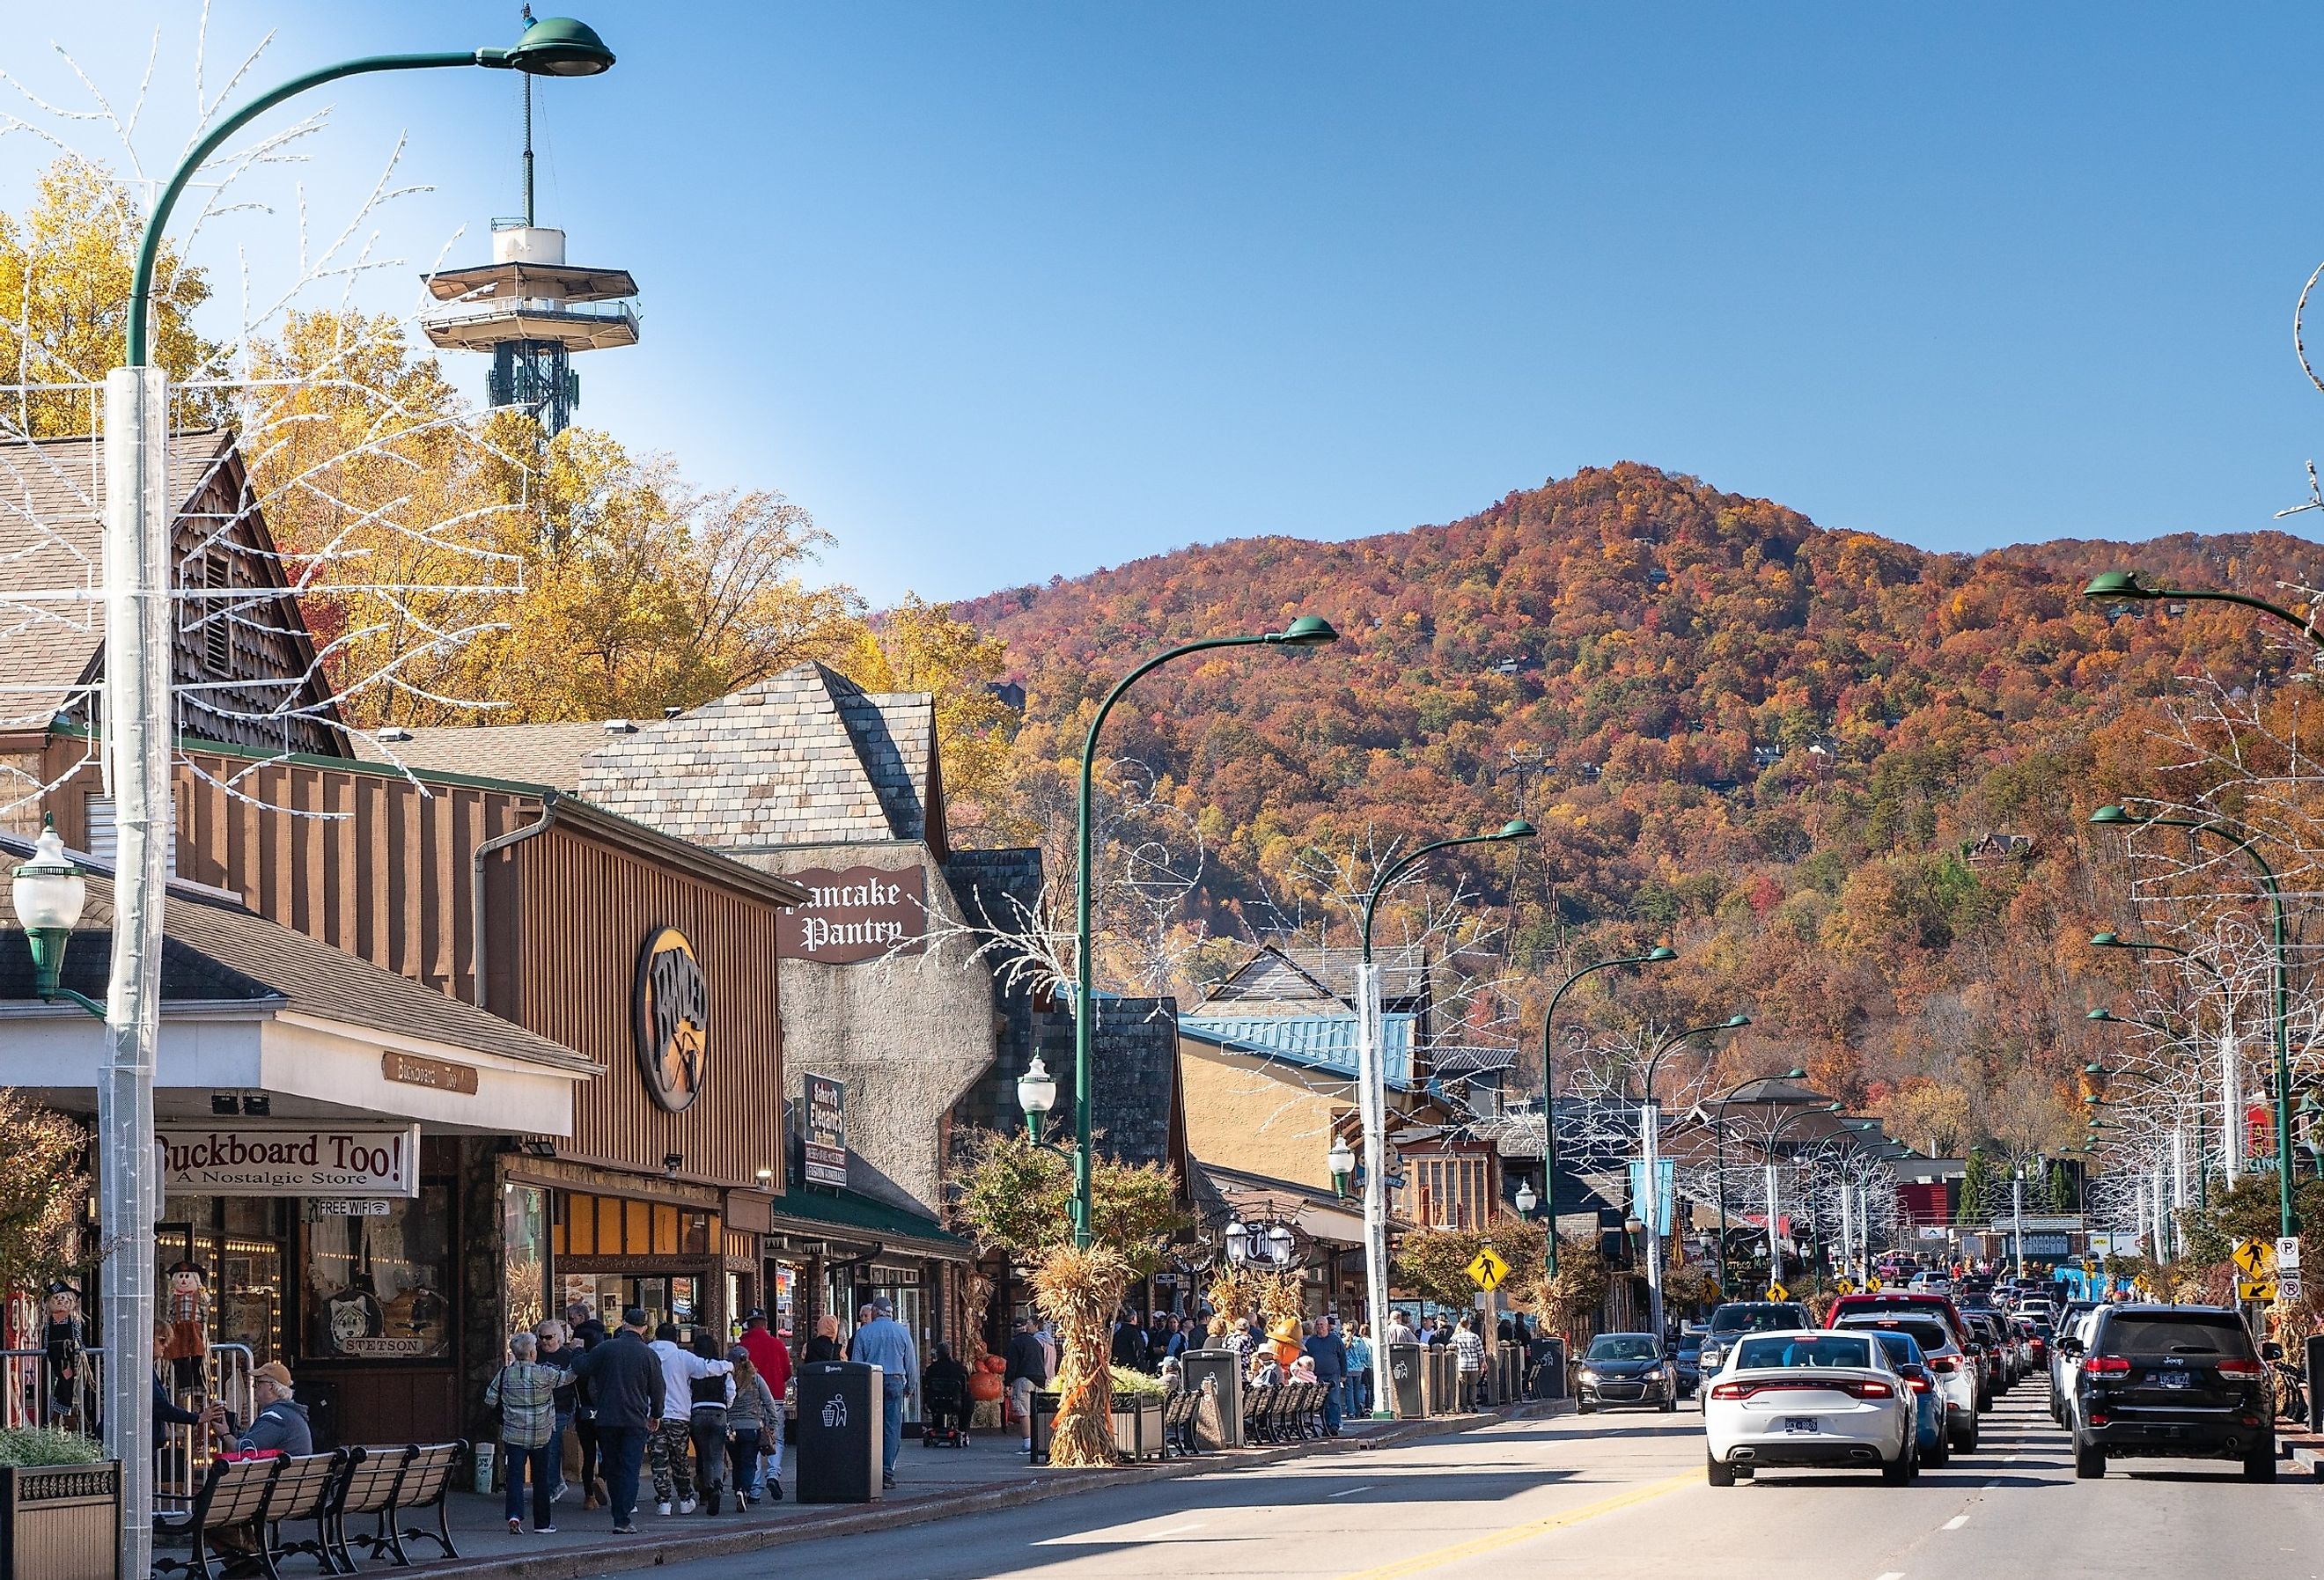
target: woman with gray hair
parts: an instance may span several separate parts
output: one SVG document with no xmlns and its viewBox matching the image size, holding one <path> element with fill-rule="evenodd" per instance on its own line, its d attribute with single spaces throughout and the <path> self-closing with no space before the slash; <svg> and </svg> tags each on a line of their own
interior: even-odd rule
<svg viewBox="0 0 2324 1580">
<path fill-rule="evenodd" d="M 500 1409 L 502 1456 L 505 1465 L 505 1511 L 511 1534 L 521 1533 L 526 1481 L 531 1480 L 535 1533 L 554 1533 L 551 1502 L 558 1469 L 549 1458 L 555 1436 L 556 1391 L 564 1375 L 558 1368 L 539 1363 L 536 1335 L 520 1331 L 508 1342 L 511 1359 L 485 1391 L 484 1403 Z"/>
</svg>

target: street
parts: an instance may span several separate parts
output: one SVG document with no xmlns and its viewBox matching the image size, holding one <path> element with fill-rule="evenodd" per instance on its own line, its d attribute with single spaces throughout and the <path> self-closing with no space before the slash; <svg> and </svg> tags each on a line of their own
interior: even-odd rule
<svg viewBox="0 0 2324 1580">
<path fill-rule="evenodd" d="M 1700 1417 L 1689 1410 L 1513 1422 L 1395 1449 L 1319 1456 L 1269 1470 L 1167 1482 L 765 1554 L 752 1566 L 917 1577 L 1242 1575 L 1396 1580 L 1405 1576 L 1751 1577 L 1812 1575 L 1821 1580 L 1984 1580 L 2104 1574 L 2117 1580 L 2204 1575 L 2318 1575 L 2324 1565 L 2324 1495 L 2291 1468 L 2276 1485 L 2246 1484 L 2230 1467 L 2158 1460 L 2094 1483 L 2074 1482 L 2062 1433 L 2047 1419 L 2036 1380 L 2020 1386 L 1987 1417 L 1980 1448 L 1899 1490 L 1872 1476 L 1777 1474 L 1724 1491 L 1705 1484 Z M 733 1559 L 637 1571 L 671 1580 L 713 1580 L 736 1572 Z"/>
</svg>

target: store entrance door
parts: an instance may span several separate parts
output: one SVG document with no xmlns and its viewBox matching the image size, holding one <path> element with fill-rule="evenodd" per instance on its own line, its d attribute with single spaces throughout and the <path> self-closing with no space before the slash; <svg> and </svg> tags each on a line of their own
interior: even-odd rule
<svg viewBox="0 0 2324 1580">
<path fill-rule="evenodd" d="M 565 1306 L 579 1303 L 587 1306 L 610 1332 L 621 1324 L 622 1311 L 632 1305 L 645 1309 L 649 1337 L 666 1321 L 678 1327 L 680 1342 L 688 1345 L 711 1319 L 707 1298 L 712 1288 L 708 1269 L 698 1274 L 632 1274 L 617 1272 L 564 1272 L 560 1281 Z"/>
</svg>

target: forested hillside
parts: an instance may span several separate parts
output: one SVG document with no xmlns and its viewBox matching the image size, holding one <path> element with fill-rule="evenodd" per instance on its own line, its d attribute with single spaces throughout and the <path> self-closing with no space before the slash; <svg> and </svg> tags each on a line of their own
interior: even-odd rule
<svg viewBox="0 0 2324 1580">
<path fill-rule="evenodd" d="M 1792 510 L 1627 463 L 1515 494 L 1465 521 L 1338 544 L 1267 538 L 1193 548 L 954 607 L 1004 638 L 1028 699 L 1019 759 L 1037 777 L 1073 754 L 1095 690 L 1157 647 L 1200 635 L 1273 628 L 1303 611 L 1332 618 L 1345 640 L 1316 653 L 1234 651 L 1167 668 L 1144 681 L 1108 729 L 1109 754 L 1139 759 L 1206 834 L 1211 862 L 1198 902 L 1217 931 L 1254 929 L 1273 901 L 1305 900 L 1300 853 L 1380 832 L 1411 841 L 1494 827 L 1522 808 L 1543 837 L 1462 864 L 1471 882 L 1513 917 L 1514 963 L 1539 983 L 1617 946 L 1668 935 L 1685 956 L 1681 968 L 1586 1010 L 1607 1018 L 1752 1012 L 1757 1024 L 1726 1060 L 1747 1071 L 1791 1053 L 1849 1102 L 1950 1115 L 1914 1140 L 1941 1144 L 1950 1127 L 1999 1132 L 2015 1112 L 2037 1132 L 2080 1118 L 2065 1088 L 2086 1052 L 2084 1011 L 2118 991 L 2125 967 L 2086 948 L 2090 930 L 2122 919 L 2121 864 L 2082 827 L 2090 808 L 2147 785 L 2159 701 L 2209 668 L 2224 679 L 2284 674 L 2292 651 L 2237 611 L 2148 605 L 2109 612 L 2079 596 L 2091 573 L 2122 567 L 2266 594 L 2322 557 L 2305 541 L 2272 532 L 2118 544 L 2067 541 L 1972 556 L 1932 554 L 1873 535 L 1824 531 Z"/>
</svg>

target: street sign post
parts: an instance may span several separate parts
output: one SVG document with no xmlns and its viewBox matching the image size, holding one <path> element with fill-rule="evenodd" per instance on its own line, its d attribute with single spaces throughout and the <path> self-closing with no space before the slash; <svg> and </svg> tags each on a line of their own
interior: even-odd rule
<svg viewBox="0 0 2324 1580">
<path fill-rule="evenodd" d="M 1878 1275 L 1874 1275 L 1867 1280 L 1866 1289 L 1869 1292 L 1878 1293 L 1884 1287 L 1884 1281 Z"/>
<path fill-rule="evenodd" d="M 2300 1240 L 2297 1235 L 2280 1237 L 2275 1243 L 2275 1264 L 2279 1273 L 2297 1273 L 2301 1265 Z"/>
</svg>

